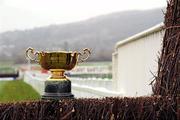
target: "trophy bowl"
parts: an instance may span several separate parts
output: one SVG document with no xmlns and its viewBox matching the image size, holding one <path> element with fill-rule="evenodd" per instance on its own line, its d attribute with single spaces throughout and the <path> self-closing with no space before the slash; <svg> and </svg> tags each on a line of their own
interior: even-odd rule
<svg viewBox="0 0 180 120">
<path fill-rule="evenodd" d="M 89 56 L 91 54 L 90 50 L 86 48 L 81 52 L 73 51 L 75 52 L 68 51 L 70 52 L 64 51 L 36 51 L 32 48 L 28 48 L 26 51 L 26 58 L 32 61 L 34 61 L 40 64 L 43 69 L 50 70 L 51 74 L 49 78 L 46 79 L 45 84 L 44 95 L 42 95 L 42 99 L 55 99 L 57 100 L 65 98 L 74 98 L 74 96 L 71 92 L 71 81 L 64 75 L 65 71 L 70 70 L 72 70 L 77 64 L 77 63 L 85 61 Z"/>
<path fill-rule="evenodd" d="M 90 50 L 86 48 L 82 52 L 78 52 L 74 51 L 75 52 L 68 51 L 70 52 L 64 51 L 51 51 L 53 52 L 47 51 L 36 51 L 32 48 L 28 48 L 26 51 L 26 58 L 32 61 L 34 61 L 40 64 L 43 69 L 50 70 L 50 71 L 52 75 L 47 79 L 50 80 L 67 80 L 67 78 L 64 74 L 65 71 L 67 70 L 71 70 L 76 66 L 78 62 L 82 62 L 88 59 L 89 55 L 91 54 Z"/>
</svg>

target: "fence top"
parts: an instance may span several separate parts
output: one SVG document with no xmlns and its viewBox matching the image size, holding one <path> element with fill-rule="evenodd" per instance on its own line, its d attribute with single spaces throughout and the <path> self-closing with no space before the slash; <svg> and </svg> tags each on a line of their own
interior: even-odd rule
<svg viewBox="0 0 180 120">
<path fill-rule="evenodd" d="M 155 26 L 148 29 L 139 33 L 132 36 L 126 39 L 122 40 L 116 43 L 118 44 L 115 45 L 115 49 L 119 48 L 118 47 L 131 42 L 139 39 L 143 37 L 153 33 L 156 32 L 161 31 L 163 29 L 164 23 L 162 23 L 155 25 Z"/>
</svg>

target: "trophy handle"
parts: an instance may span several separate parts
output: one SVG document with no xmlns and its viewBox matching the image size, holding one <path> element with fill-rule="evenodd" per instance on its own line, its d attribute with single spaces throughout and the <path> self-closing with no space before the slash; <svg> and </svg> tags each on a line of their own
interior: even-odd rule
<svg viewBox="0 0 180 120">
<path fill-rule="evenodd" d="M 32 61 L 39 62 L 38 57 L 39 52 L 38 51 L 34 52 L 34 49 L 30 47 L 26 50 L 26 58 Z"/>
<path fill-rule="evenodd" d="M 83 51 L 78 53 L 79 56 L 78 61 L 79 62 L 83 62 L 88 59 L 91 53 L 91 52 L 88 48 L 84 48 L 86 49 L 83 49 Z"/>
</svg>

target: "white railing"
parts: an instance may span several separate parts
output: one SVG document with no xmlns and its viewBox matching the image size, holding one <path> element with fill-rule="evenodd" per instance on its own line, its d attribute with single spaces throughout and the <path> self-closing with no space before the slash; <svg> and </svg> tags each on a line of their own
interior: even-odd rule
<svg viewBox="0 0 180 120">
<path fill-rule="evenodd" d="M 112 86 L 113 88 L 112 83 L 112 79 L 110 79 L 104 78 L 106 79 L 98 78 L 77 78 L 73 77 L 75 78 L 70 78 L 70 80 L 71 80 L 73 84 L 78 84 L 79 85 L 93 87 L 97 88 L 100 87 L 105 88 L 109 90 L 112 90 L 113 89 Z"/>
<path fill-rule="evenodd" d="M 42 79 L 41 77 L 37 77 L 36 74 L 29 72 L 25 72 L 24 77 L 24 81 L 32 86 L 38 93 L 42 95 L 44 92 L 45 80 L 42 76 Z"/>
<path fill-rule="evenodd" d="M 162 40 L 164 35 L 165 29 L 163 24 L 159 24 L 149 29 L 130 37 L 126 39 L 122 40 L 117 43 L 115 47 L 115 51 L 112 55 L 112 66 L 114 85 L 115 90 L 125 94 L 125 96 L 129 97 L 140 96 L 144 96 L 151 95 L 152 93 L 152 86 L 148 84 L 150 84 L 154 78 L 154 75 L 156 75 L 158 67 L 158 62 L 159 51 L 161 51 L 162 44 Z"/>
<path fill-rule="evenodd" d="M 72 84 L 72 92 L 75 96 L 77 98 L 85 97 L 88 98 L 97 98 L 104 97 L 121 96 L 123 95 L 119 93 L 111 90 L 112 88 L 112 82 L 113 81 L 105 79 L 107 80 L 94 79 L 96 78 L 90 79 L 91 78 L 84 80 L 86 79 L 75 78 L 71 78 Z M 42 95 L 44 92 L 44 88 L 45 84 L 44 83 L 48 75 L 47 74 L 37 73 L 39 72 L 26 71 L 24 77 L 24 81 L 29 84 L 38 92 Z"/>
</svg>

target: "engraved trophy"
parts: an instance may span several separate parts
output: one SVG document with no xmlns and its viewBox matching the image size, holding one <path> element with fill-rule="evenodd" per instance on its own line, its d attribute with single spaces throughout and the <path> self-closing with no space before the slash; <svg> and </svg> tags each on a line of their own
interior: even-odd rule
<svg viewBox="0 0 180 120">
<path fill-rule="evenodd" d="M 71 82 L 65 74 L 64 75 L 65 71 L 71 70 L 76 66 L 78 62 L 82 62 L 88 59 L 89 55 L 91 54 L 90 50 L 86 48 L 82 52 L 78 52 L 74 51 L 75 52 L 59 51 L 36 51 L 32 48 L 28 48 L 26 51 L 26 58 L 36 62 L 40 64 L 43 69 L 50 70 L 51 74 L 47 79 L 45 82 L 45 86 L 44 95 L 42 95 L 42 99 L 57 99 L 70 98 L 74 98 L 74 96 L 71 92 Z"/>
</svg>

